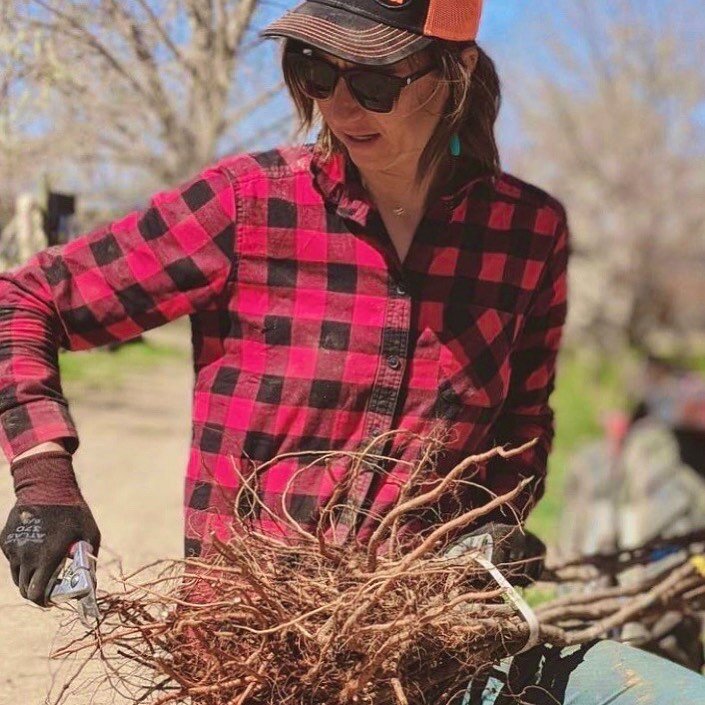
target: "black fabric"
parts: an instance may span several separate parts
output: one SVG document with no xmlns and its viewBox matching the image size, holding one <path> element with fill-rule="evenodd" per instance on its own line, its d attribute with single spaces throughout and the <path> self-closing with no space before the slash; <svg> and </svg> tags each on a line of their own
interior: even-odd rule
<svg viewBox="0 0 705 705">
<path fill-rule="evenodd" d="M 699 430 L 675 428 L 674 433 L 677 440 L 682 461 L 696 471 L 705 480 L 705 431 Z"/>
<path fill-rule="evenodd" d="M 382 0 L 357 0 L 351 3 L 327 0 L 323 2 L 305 2 L 283 17 L 270 25 L 259 35 L 264 38 L 286 37 L 300 41 L 354 63 L 373 65 L 390 65 L 430 45 L 433 39 L 422 35 L 428 8 L 427 3 L 415 2 L 413 6 L 397 7 L 385 6 Z M 385 26 L 408 33 L 407 40 L 395 49 L 391 49 L 377 38 Z M 345 34 L 345 42 L 338 36 L 332 36 L 309 24 L 306 18 L 313 18 L 338 28 Z"/>
<path fill-rule="evenodd" d="M 44 228 L 47 238 L 47 245 L 52 246 L 67 242 L 69 234 L 66 230 L 66 224 L 68 217 L 74 215 L 76 210 L 76 199 L 74 195 L 51 192 L 49 192 L 47 199 L 47 207 L 44 216 Z"/>
<path fill-rule="evenodd" d="M 403 2 L 391 2 L 383 0 L 309 0 L 309 5 L 318 6 L 329 8 L 326 16 L 329 20 L 345 26 L 350 23 L 352 15 L 369 19 L 375 22 L 416 33 L 422 34 L 427 18 L 429 5 L 428 1 L 410 0 L 403 0 Z"/>
<path fill-rule="evenodd" d="M 88 505 L 70 506 L 46 506 L 24 505 L 18 503 L 12 508 L 5 526 L 0 534 L 0 547 L 9 562 L 13 579 L 23 597 L 41 606 L 46 606 L 46 596 L 47 588 L 56 571 L 68 555 L 71 545 L 80 540 L 89 541 L 95 556 L 100 549 L 101 535 Z"/>
</svg>

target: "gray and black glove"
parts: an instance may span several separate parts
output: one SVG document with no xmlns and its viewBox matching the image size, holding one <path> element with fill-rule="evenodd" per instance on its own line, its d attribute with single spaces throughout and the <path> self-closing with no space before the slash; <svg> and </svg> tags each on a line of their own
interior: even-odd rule
<svg viewBox="0 0 705 705">
<path fill-rule="evenodd" d="M 490 522 L 469 533 L 469 535 L 489 534 L 493 541 L 492 563 L 498 567 L 507 578 L 512 585 L 524 587 L 537 580 L 543 571 L 546 548 L 543 542 L 531 532 L 527 531 L 518 525 L 511 525 L 494 522 Z"/>
<path fill-rule="evenodd" d="M 10 466 L 17 500 L 0 535 L 0 547 L 10 563 L 12 577 L 23 597 L 41 606 L 45 606 L 49 584 L 56 571 L 68 554 L 72 544 L 80 540 L 88 541 L 97 556 L 101 539 L 100 532 L 77 484 L 69 452 L 50 451 L 25 457 Z"/>
</svg>

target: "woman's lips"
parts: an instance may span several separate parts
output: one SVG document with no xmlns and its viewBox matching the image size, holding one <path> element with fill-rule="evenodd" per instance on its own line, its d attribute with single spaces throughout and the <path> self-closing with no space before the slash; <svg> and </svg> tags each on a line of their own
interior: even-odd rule
<svg viewBox="0 0 705 705">
<path fill-rule="evenodd" d="M 368 135 L 351 135 L 343 132 L 343 137 L 346 142 L 357 145 L 362 145 L 371 144 L 377 141 L 380 136 L 379 133 L 372 133 Z"/>
</svg>

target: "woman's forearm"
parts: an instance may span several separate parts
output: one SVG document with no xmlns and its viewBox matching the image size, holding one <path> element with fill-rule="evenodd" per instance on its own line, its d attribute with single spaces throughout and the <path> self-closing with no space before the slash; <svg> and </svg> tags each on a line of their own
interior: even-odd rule
<svg viewBox="0 0 705 705">
<path fill-rule="evenodd" d="M 17 455 L 13 460 L 14 462 L 23 458 L 40 453 L 51 451 L 62 451 L 66 449 L 62 444 L 54 441 L 47 441 L 39 444 L 24 452 Z"/>
</svg>

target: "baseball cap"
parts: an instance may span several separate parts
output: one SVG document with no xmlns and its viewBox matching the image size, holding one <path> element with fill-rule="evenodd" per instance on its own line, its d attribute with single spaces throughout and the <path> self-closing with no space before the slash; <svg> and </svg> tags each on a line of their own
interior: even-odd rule
<svg viewBox="0 0 705 705">
<path fill-rule="evenodd" d="M 388 65 L 399 61 L 431 44 L 434 39 L 462 42 L 475 41 L 478 32 L 482 10 L 483 0 L 308 0 L 270 25 L 261 33 L 261 37 L 283 37 L 298 40 L 350 62 L 371 65 Z"/>
</svg>

